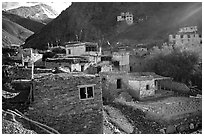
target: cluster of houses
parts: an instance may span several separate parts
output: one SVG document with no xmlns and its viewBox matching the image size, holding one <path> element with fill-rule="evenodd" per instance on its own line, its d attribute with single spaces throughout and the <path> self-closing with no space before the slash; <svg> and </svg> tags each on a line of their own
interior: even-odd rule
<svg viewBox="0 0 204 136">
<path fill-rule="evenodd" d="M 202 43 L 202 38 L 201 34 L 198 33 L 198 29 L 197 26 L 190 26 L 188 27 L 184 27 L 180 28 L 178 32 L 175 34 L 170 34 L 169 37 L 169 42 L 173 44 L 183 44 L 198 45 L 196 44 L 201 45 Z"/>
<path fill-rule="evenodd" d="M 130 62 L 131 56 L 130 52 L 120 48 L 118 51 L 108 52 L 102 51 L 102 48 L 97 43 L 89 42 L 66 42 L 63 47 L 65 50 L 65 54 L 56 54 L 51 57 L 44 57 L 43 55 L 36 52 L 32 49 L 20 49 L 19 52 L 15 58 L 21 60 L 21 64 L 18 64 L 25 68 L 16 68 L 12 69 L 13 73 L 13 78 L 16 78 L 15 84 L 22 83 L 28 83 L 26 87 L 30 86 L 28 91 L 23 92 L 27 92 L 28 98 L 31 102 L 35 100 L 36 101 L 32 105 L 36 111 L 29 111 L 30 118 L 46 124 L 58 130 L 62 133 L 74 133 L 78 131 L 77 129 L 84 130 L 84 133 L 92 133 L 87 131 L 92 131 L 95 126 L 96 128 L 94 133 L 102 133 L 96 130 L 102 129 L 102 121 L 100 121 L 101 126 L 93 123 L 98 119 L 102 120 L 103 115 L 102 110 L 103 104 L 103 100 L 108 101 L 112 101 L 116 98 L 125 93 L 132 97 L 133 99 L 144 100 L 173 95 L 175 91 L 182 90 L 188 94 L 189 89 L 186 85 L 174 82 L 172 78 L 168 77 L 164 77 L 151 72 L 132 72 L 131 61 Z M 64 123 L 61 117 L 71 120 L 70 115 L 75 116 L 84 122 L 80 124 L 76 123 L 77 127 L 71 128 L 70 126 L 72 122 L 67 121 L 61 128 L 59 125 Z M 141 56 L 143 55 L 148 51 L 144 48 L 140 48 L 135 52 Z M 77 117 L 82 114 L 81 113 L 89 115 L 82 118 Z M 42 122 L 38 117 L 43 118 L 45 122 Z M 46 122 L 47 118 L 49 118 L 50 122 Z M 41 69 L 37 69 L 37 67 L 41 67 Z M 50 117 L 46 116 L 48 113 Z"/>
<path fill-rule="evenodd" d="M 43 60 L 42 54 L 34 53 L 32 49 L 24 49 L 23 54 L 21 51 L 18 56 L 22 58 L 22 65 L 26 67 L 31 67 L 32 63 L 36 67 L 42 66 L 46 69 L 50 69 L 50 71 L 55 70 L 55 73 L 62 73 L 60 72 L 69 73 L 78 72 L 84 74 L 99 75 L 101 78 L 103 97 L 110 99 L 107 97 L 114 98 L 122 92 L 125 92 L 131 95 L 132 97 L 140 100 L 153 97 L 158 95 L 165 94 L 164 92 L 172 91 L 174 85 L 172 79 L 168 77 L 163 77 L 150 72 L 132 72 L 130 64 L 130 52 L 124 49 L 120 49 L 116 51 L 110 53 L 102 52 L 102 50 L 97 43 L 87 42 L 69 42 L 64 44 L 65 49 L 67 54 L 59 54 L 49 58 L 49 57 Z M 169 87 L 169 85 L 170 84 L 173 86 Z M 185 86 L 184 84 L 184 88 L 188 88 Z M 36 69 L 34 73 L 35 75 Z"/>
<path fill-rule="evenodd" d="M 117 15 L 117 20 L 118 22 L 125 21 L 128 25 L 132 25 L 134 22 L 133 18 L 133 14 L 129 12 L 121 12 L 121 13 L 118 17 Z"/>
</svg>

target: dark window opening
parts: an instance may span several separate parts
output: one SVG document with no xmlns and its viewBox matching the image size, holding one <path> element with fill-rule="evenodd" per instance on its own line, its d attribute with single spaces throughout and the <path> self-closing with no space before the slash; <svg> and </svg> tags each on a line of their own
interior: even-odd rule
<svg viewBox="0 0 204 136">
<path fill-rule="evenodd" d="M 121 79 L 117 79 L 117 89 L 121 89 L 122 85 L 121 84 Z"/>
<path fill-rule="evenodd" d="M 87 98 L 93 98 L 93 87 L 87 87 Z"/>
<path fill-rule="evenodd" d="M 86 91 L 85 87 L 81 88 L 80 89 L 80 99 L 86 99 Z"/>
<path fill-rule="evenodd" d="M 93 46 L 86 46 L 86 52 L 93 51 L 97 51 L 97 47 Z"/>
<path fill-rule="evenodd" d="M 97 68 L 97 73 L 99 73 L 101 71 L 101 67 L 99 65 Z"/>
<path fill-rule="evenodd" d="M 111 61 L 112 60 L 111 56 L 103 56 L 102 58 L 101 56 L 101 61 Z"/>
<path fill-rule="evenodd" d="M 71 54 L 71 50 L 69 48 L 68 50 L 68 54 Z"/>
<path fill-rule="evenodd" d="M 132 66 L 130 66 L 130 72 L 132 72 Z"/>
<path fill-rule="evenodd" d="M 146 90 L 149 90 L 150 89 L 148 84 L 147 86 L 146 84 Z"/>
<path fill-rule="evenodd" d="M 84 65 L 81 65 L 81 72 L 85 71 L 84 70 Z"/>
<path fill-rule="evenodd" d="M 200 44 L 202 44 L 202 40 L 201 39 Z"/>
<path fill-rule="evenodd" d="M 93 98 L 94 96 L 94 86 L 92 85 L 88 86 L 82 87 L 79 88 L 80 94 L 80 98 L 81 100 Z"/>
<path fill-rule="evenodd" d="M 190 38 L 190 35 L 188 35 L 188 38 Z"/>
<path fill-rule="evenodd" d="M 181 38 L 183 38 L 183 35 L 181 35 Z"/>
</svg>

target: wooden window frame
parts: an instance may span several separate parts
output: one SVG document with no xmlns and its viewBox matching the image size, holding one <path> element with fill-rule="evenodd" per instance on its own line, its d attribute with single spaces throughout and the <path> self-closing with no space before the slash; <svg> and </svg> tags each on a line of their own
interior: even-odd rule
<svg viewBox="0 0 204 136">
<path fill-rule="evenodd" d="M 81 85 L 77 86 L 79 91 L 79 99 L 81 100 L 87 100 L 94 99 L 94 96 L 95 87 L 93 87 L 97 84 L 91 84 L 87 85 Z M 86 98 L 82 99 L 81 98 L 80 94 L 80 90 L 81 88 L 85 88 L 86 93 L 84 94 L 86 94 Z M 93 91 L 92 90 L 93 96 L 93 97 L 89 98 L 88 97 L 87 89 L 88 87 L 92 87 Z"/>
</svg>

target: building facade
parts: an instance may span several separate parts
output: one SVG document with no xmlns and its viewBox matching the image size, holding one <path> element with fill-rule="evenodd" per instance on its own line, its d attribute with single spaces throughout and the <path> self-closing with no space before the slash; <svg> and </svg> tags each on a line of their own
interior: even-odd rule
<svg viewBox="0 0 204 136">
<path fill-rule="evenodd" d="M 103 109 L 102 102 L 102 91 L 100 77 L 98 76 L 85 74 L 80 72 L 75 72 L 73 73 L 63 73 L 55 74 L 49 73 L 37 74 L 35 77 L 36 82 L 35 87 L 35 102 L 30 106 L 36 110 L 29 110 L 29 118 L 30 118 L 39 122 L 47 125 L 55 129 L 62 134 L 94 134 L 103 133 L 103 116 L 102 107 Z"/>
<path fill-rule="evenodd" d="M 178 33 L 173 35 L 174 34 L 169 35 L 169 42 L 173 44 L 179 44 L 177 45 L 184 44 L 197 45 L 201 45 L 202 43 L 202 38 L 201 34 L 198 34 L 197 31 L 197 26 L 193 26 L 189 27 L 184 27 L 179 29 Z"/>
<path fill-rule="evenodd" d="M 65 45 L 66 49 L 66 55 L 67 57 L 80 56 L 87 56 L 91 62 L 99 62 L 100 60 L 101 52 L 101 48 L 100 46 L 99 48 L 97 43 L 86 42 L 82 43 L 81 42 L 77 43 L 68 43 Z"/>
<path fill-rule="evenodd" d="M 129 25 L 133 24 L 134 20 L 133 19 L 133 14 L 128 12 L 121 12 L 121 15 L 117 16 L 117 20 L 118 22 L 123 21 L 127 21 L 125 22 Z"/>
<path fill-rule="evenodd" d="M 115 63 L 115 67 L 118 67 L 119 72 L 120 71 L 124 71 L 129 72 L 130 70 L 129 60 L 130 58 L 129 52 L 128 52 L 124 50 L 120 50 L 117 52 L 113 52 L 112 57 L 112 61 L 118 62 L 119 63 Z"/>
<path fill-rule="evenodd" d="M 101 73 L 102 85 L 102 90 L 104 99 L 112 101 L 113 100 L 119 96 L 122 92 L 126 92 L 130 94 L 133 98 L 135 98 L 139 100 L 144 100 L 150 98 L 148 97 L 152 97 L 157 96 L 159 91 L 163 91 L 162 88 L 161 81 L 166 80 L 171 80 L 171 78 L 167 77 L 163 77 L 150 72 L 134 73 L 128 73 L 120 71 L 114 72 L 116 71 L 112 71 L 110 72 L 103 72 Z"/>
</svg>

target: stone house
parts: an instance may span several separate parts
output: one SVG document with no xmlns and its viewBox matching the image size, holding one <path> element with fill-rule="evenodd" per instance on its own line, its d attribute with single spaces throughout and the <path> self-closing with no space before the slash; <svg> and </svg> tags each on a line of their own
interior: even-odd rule
<svg viewBox="0 0 204 136">
<path fill-rule="evenodd" d="M 130 71 L 129 58 L 130 55 L 128 54 L 130 53 L 125 50 L 121 50 L 123 49 L 119 50 L 118 52 L 113 52 L 112 56 L 112 60 L 115 67 L 118 67 L 119 72 L 120 71 L 124 71 L 128 72 Z"/>
<path fill-rule="evenodd" d="M 102 133 L 103 124 L 102 103 L 102 91 L 100 77 L 94 75 L 90 75 L 80 72 L 75 72 L 71 73 L 61 73 L 57 74 L 47 73 L 36 74 L 35 77 L 36 84 L 35 85 L 35 93 L 34 91 L 35 101 L 29 106 L 35 110 L 28 110 L 29 118 L 30 118 L 39 122 L 47 125 L 55 129 L 63 134 L 74 134 L 78 133 L 87 134 L 94 133 L 92 134 Z"/>
<path fill-rule="evenodd" d="M 58 67 L 56 68 L 60 67 L 64 67 L 68 69 L 69 69 L 70 72 L 76 71 L 80 71 L 82 72 L 88 68 L 90 64 L 88 60 L 85 58 L 81 57 L 77 57 L 71 58 L 71 57 L 69 58 L 47 58 L 45 62 L 45 67 L 49 69 L 52 69 Z"/>
<path fill-rule="evenodd" d="M 165 80 L 171 80 L 171 78 L 169 77 L 165 77 L 158 75 L 154 74 L 156 73 L 145 72 L 143 73 L 133 73 L 129 74 L 129 79 L 128 83 L 129 87 L 130 87 L 129 92 L 133 97 L 138 99 L 140 100 L 145 99 L 149 97 L 153 97 L 157 95 L 158 93 L 162 93 L 165 91 L 161 85 L 161 82 Z M 163 92 L 161 92 L 162 90 Z"/>
<path fill-rule="evenodd" d="M 117 15 L 117 20 L 118 22 L 123 21 L 127 21 L 125 22 L 129 25 L 133 24 L 133 14 L 129 12 L 121 12 L 121 13 L 118 17 Z"/>
<path fill-rule="evenodd" d="M 85 56 L 90 59 L 89 60 L 89 61 L 97 63 L 98 62 L 102 60 L 100 60 L 101 52 L 101 47 L 99 47 L 97 43 L 87 42 L 81 43 L 83 42 L 79 42 L 75 43 L 66 43 L 65 46 L 66 52 L 66 56 L 70 57 L 77 56 Z"/>
<path fill-rule="evenodd" d="M 112 71 L 110 72 L 104 72 L 100 73 L 102 82 L 102 86 L 103 96 L 104 99 L 112 100 L 117 97 L 123 92 L 127 92 L 128 93 L 133 97 L 139 100 L 143 100 L 147 98 L 156 96 L 157 94 L 162 92 L 162 88 L 161 83 L 162 80 L 171 80 L 171 78 L 167 77 L 163 77 L 150 72 L 136 73 L 128 73 L 121 71 L 116 71 L 118 72 Z M 163 93 L 165 91 L 164 89 Z"/>
<path fill-rule="evenodd" d="M 99 74 L 99 72 L 106 72 L 113 71 L 113 66 L 111 62 L 109 61 L 103 61 L 101 62 L 100 62 L 96 64 L 91 65 L 83 72 L 90 74 Z"/>
<path fill-rule="evenodd" d="M 198 34 L 197 31 L 197 26 L 193 26 L 189 27 L 186 27 L 180 28 L 177 34 L 173 34 L 169 35 L 169 42 L 173 44 L 184 44 L 197 45 L 195 44 L 201 45 L 202 43 L 202 38 L 201 34 Z"/>
</svg>

